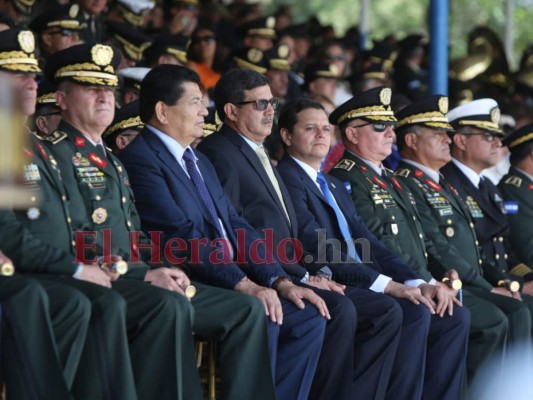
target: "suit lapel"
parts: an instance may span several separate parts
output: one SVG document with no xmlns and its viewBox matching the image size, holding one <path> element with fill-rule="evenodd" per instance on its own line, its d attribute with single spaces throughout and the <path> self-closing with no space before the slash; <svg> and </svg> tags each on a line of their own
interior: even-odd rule
<svg viewBox="0 0 533 400">
<path fill-rule="evenodd" d="M 219 133 L 225 137 L 233 144 L 238 147 L 243 155 L 248 161 L 252 167 L 256 172 L 267 189 L 272 199 L 276 204 L 288 225 L 291 229 L 291 224 L 288 220 L 280 200 L 259 158 L 255 152 L 238 133 L 227 127 L 223 127 Z M 281 178 L 275 169 L 273 167 L 273 170 L 281 190 L 287 210 L 292 221 L 295 221 L 295 214 L 292 208 L 293 215 L 290 215 L 289 207 L 287 199 L 289 198 L 286 189 L 284 193 L 282 187 L 283 183 Z"/>
<path fill-rule="evenodd" d="M 152 132 L 148 128 L 144 128 L 141 134 L 144 139 L 157 155 L 166 169 L 168 169 L 180 182 L 186 189 L 201 209 L 205 220 L 218 230 L 219 228 L 211 216 L 195 185 L 187 175 L 182 167 L 166 147 L 164 143 Z M 202 170 L 200 163 L 196 163 L 203 177 L 205 177 L 206 172 Z M 211 196 L 215 205 L 218 211 L 216 199 L 212 196 Z M 207 185 L 208 189 L 209 191 L 209 185 Z"/>
</svg>

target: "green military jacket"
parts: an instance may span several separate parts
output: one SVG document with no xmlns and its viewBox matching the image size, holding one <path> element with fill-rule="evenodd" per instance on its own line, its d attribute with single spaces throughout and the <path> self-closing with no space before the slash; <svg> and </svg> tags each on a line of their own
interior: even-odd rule
<svg viewBox="0 0 533 400">
<path fill-rule="evenodd" d="M 502 194 L 507 215 L 510 226 L 510 238 L 511 246 L 517 257 L 521 261 L 529 265 L 533 265 L 533 180 L 521 171 L 511 166 L 509 173 L 502 178 L 498 186 Z"/>
<path fill-rule="evenodd" d="M 130 264 L 126 277 L 143 278 L 149 267 L 143 260 L 148 260 L 151 254 L 139 255 L 140 247 L 149 246 L 150 242 L 140 229 L 140 220 L 135 205 L 127 174 L 121 163 L 109 150 L 104 153 L 98 149 L 74 127 L 62 120 L 53 140 L 47 140 L 47 148 L 57 161 L 68 196 L 73 228 L 86 231 L 88 238 L 94 240 L 93 255 L 118 254 L 128 261 L 136 261 Z"/>
<path fill-rule="evenodd" d="M 421 170 L 410 164 L 402 161 L 395 174 L 400 182 L 409 187 L 415 199 L 425 234 L 430 238 L 437 252 L 440 256 L 440 261 L 444 268 L 457 270 L 461 279 L 465 284 L 491 290 L 499 279 L 505 279 L 505 277 L 484 277 L 484 272 L 481 267 L 482 262 L 479 251 L 473 222 L 467 209 L 458 195 L 454 194 L 455 189 L 449 186 L 445 189 Z"/>
<path fill-rule="evenodd" d="M 422 279 L 429 281 L 433 278 L 428 268 L 428 254 L 426 250 L 425 236 L 421 227 L 419 217 L 414 205 L 414 199 L 408 188 L 403 186 L 394 177 L 388 178 L 383 178 L 379 175 L 362 160 L 347 149 L 340 161 L 329 173 L 344 182 L 353 199 L 355 206 L 370 230 L 391 250 L 398 255 L 419 274 Z"/>
</svg>

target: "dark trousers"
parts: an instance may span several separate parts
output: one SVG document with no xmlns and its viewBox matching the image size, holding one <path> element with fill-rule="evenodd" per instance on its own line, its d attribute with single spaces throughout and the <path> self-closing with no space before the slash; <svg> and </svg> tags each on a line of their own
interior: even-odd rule
<svg viewBox="0 0 533 400">
<path fill-rule="evenodd" d="M 332 292 L 311 288 L 325 300 L 333 319 L 327 322 L 325 336 L 315 378 L 313 382 L 310 399 L 384 399 L 400 336 L 402 317 L 401 309 L 395 301 L 387 296 L 367 290 L 347 286 L 344 297 Z"/>
<path fill-rule="evenodd" d="M 70 369 L 76 369 L 80 358 L 89 322 L 90 305 L 85 298 L 71 288 L 52 284 L 46 290 L 35 280 L 15 275 L 11 277 L 0 277 L 0 300 L 2 309 L 1 334 L 1 360 L 8 399 L 33 399 L 38 400 L 71 398 L 69 388 L 74 376 Z M 49 302 L 48 291 L 54 299 Z"/>
<path fill-rule="evenodd" d="M 192 300 L 195 314 L 194 323 L 194 332 L 205 338 L 219 341 L 218 348 L 218 362 L 220 366 L 221 388 L 221 398 L 229 400 L 238 399 L 271 400 L 275 399 L 274 385 L 272 376 L 267 334 L 267 323 L 265 317 L 265 309 L 259 301 L 251 296 L 194 282 L 197 289 L 197 294 Z"/>
<path fill-rule="evenodd" d="M 197 369 L 192 334 L 192 306 L 183 296 L 151 285 L 145 282 L 128 279 L 120 279 L 113 283 L 113 288 L 109 289 L 98 285 L 68 277 L 55 277 L 50 274 L 44 278 L 68 284 L 81 292 L 91 301 L 92 311 L 89 332 L 74 385 L 73 392 L 76 399 L 130 400 L 139 399 L 200 399 L 202 395 Z"/>
<path fill-rule="evenodd" d="M 278 325 L 268 321 L 268 335 L 271 360 L 275 377 L 276 400 L 304 400 L 308 398 L 320 354 L 326 326 L 326 319 L 319 315 L 318 310 L 306 301 L 304 309 L 299 309 L 289 300 L 281 299 L 283 311 L 283 325 Z"/>
<path fill-rule="evenodd" d="M 465 367 L 466 353 L 470 320 L 470 312 L 464 307 L 454 307 L 454 313 L 452 317 L 446 315 L 442 317 L 431 315 L 426 306 L 416 305 L 406 299 L 395 299 L 402 309 L 403 315 L 402 333 L 387 393 L 387 397 L 391 399 L 426 399 L 455 400 L 460 398 L 461 388 Z"/>
</svg>

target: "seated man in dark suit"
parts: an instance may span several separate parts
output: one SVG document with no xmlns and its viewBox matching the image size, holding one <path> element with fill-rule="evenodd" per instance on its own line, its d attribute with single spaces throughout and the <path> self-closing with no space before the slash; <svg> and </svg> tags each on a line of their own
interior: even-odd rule
<svg viewBox="0 0 533 400">
<path fill-rule="evenodd" d="M 213 163 L 226 193 L 239 213 L 260 233 L 272 235 L 272 244 L 284 268 L 296 284 L 310 287 L 325 300 L 332 317 L 326 326 L 326 335 L 309 399 L 337 399 L 366 398 L 379 399 L 384 397 L 398 343 L 401 323 L 401 311 L 393 300 L 366 290 L 337 284 L 331 278 L 331 272 L 326 268 L 310 275 L 305 268 L 304 255 L 299 260 L 297 247 L 292 246 L 292 240 L 297 239 L 298 225 L 295 210 L 285 185 L 271 164 L 262 143 L 270 134 L 276 105 L 266 77 L 250 69 L 235 69 L 222 76 L 215 89 L 215 102 L 224 124 L 218 133 L 207 137 L 198 147 Z"/>
<path fill-rule="evenodd" d="M 329 265 L 337 281 L 391 295 L 399 304 L 403 313 L 402 333 L 388 389 L 387 395 L 396 398 L 426 398 L 459 399 L 464 367 L 470 317 L 468 311 L 461 307 L 453 308 L 450 298 L 440 287 L 427 284 L 398 257 L 386 248 L 370 231 L 363 222 L 342 182 L 319 172 L 320 161 L 327 154 L 332 129 L 321 105 L 308 99 L 300 99 L 284 105 L 279 120 L 280 130 L 285 147 L 286 153 L 277 168 L 291 195 L 300 227 L 298 237 L 304 248 L 312 254 L 317 265 Z M 367 99 L 369 104 L 360 104 L 354 97 L 329 117 L 336 121 L 345 118 L 355 118 L 359 115 L 371 115 L 373 120 L 391 124 L 395 118 L 386 100 L 391 98 L 386 93 L 377 93 L 375 98 Z M 366 271 L 368 278 L 362 278 Z"/>
<path fill-rule="evenodd" d="M 232 290 L 231 294 L 244 293 L 260 299 L 270 320 L 268 326 L 272 367 L 275 374 L 276 394 L 279 399 L 303 399 L 307 398 L 316 367 L 325 329 L 325 317 L 330 318 L 325 302 L 310 290 L 294 285 L 271 252 L 258 244 L 259 235 L 244 219 L 239 216 L 224 193 L 213 167 L 205 157 L 191 149 L 190 144 L 203 134 L 204 118 L 207 114 L 199 87 L 199 77 L 194 71 L 179 66 L 161 65 L 149 72 L 141 84 L 140 117 L 146 125 L 143 131 L 121 154 L 121 159 L 128 170 L 144 230 L 162 232 L 161 244 L 174 244 L 174 254 L 165 254 L 190 262 L 192 277 L 204 283 Z M 249 381 L 235 398 L 256 398 L 260 392 L 252 380 L 259 382 L 270 378 L 264 367 L 268 362 L 258 350 L 250 349 L 246 368 L 239 364 L 239 376 L 246 372 Z M 223 342 L 222 354 L 236 349 L 225 347 Z M 227 316 L 234 312 L 227 309 Z M 227 374 L 234 374 L 225 368 Z"/>
</svg>

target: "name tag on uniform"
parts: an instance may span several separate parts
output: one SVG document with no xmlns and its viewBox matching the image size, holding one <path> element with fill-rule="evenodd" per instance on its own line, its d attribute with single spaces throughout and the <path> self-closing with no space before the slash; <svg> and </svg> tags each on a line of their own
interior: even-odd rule
<svg viewBox="0 0 533 400">
<path fill-rule="evenodd" d="M 504 207 L 505 210 L 507 214 L 517 214 L 519 211 L 519 206 L 518 202 L 514 201 L 507 201 L 503 203 Z"/>
</svg>

